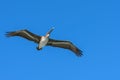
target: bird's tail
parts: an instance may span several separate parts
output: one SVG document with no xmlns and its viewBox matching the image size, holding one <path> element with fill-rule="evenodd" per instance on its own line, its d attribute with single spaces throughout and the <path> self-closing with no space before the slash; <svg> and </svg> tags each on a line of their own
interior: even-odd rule
<svg viewBox="0 0 120 80">
<path fill-rule="evenodd" d="M 39 49 L 39 47 L 36 47 L 37 50 L 42 50 L 42 48 Z"/>
</svg>

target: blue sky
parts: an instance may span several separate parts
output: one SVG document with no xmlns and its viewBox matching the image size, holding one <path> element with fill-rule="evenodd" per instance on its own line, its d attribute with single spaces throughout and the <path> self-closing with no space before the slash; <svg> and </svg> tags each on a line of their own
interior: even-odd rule
<svg viewBox="0 0 120 80">
<path fill-rule="evenodd" d="M 100 1 L 94 0 L 53 0 L 2 0 L 0 3 L 0 41 L 1 45 L 0 46 L 0 80 L 120 80 L 120 24 L 120 5 L 118 0 L 98 0 Z M 76 46 L 83 50 L 84 56 L 80 57 L 76 57 L 71 51 L 58 48 L 48 47 L 44 47 L 43 51 L 37 51 L 36 48 L 37 44 L 35 44 L 24 39 L 18 37 L 8 38 L 4 36 L 5 32 L 23 29 L 27 29 L 34 33 L 40 35 L 44 35 L 51 27 L 55 27 L 55 30 L 52 32 L 51 37 L 52 38 L 63 40 L 69 40 L 73 42 Z"/>
</svg>

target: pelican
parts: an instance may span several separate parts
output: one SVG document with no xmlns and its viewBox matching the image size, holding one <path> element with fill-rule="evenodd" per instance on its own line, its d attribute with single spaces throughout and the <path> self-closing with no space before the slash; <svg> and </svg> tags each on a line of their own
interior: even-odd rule
<svg viewBox="0 0 120 80">
<path fill-rule="evenodd" d="M 82 51 L 75 46 L 72 42 L 63 40 L 57 40 L 49 38 L 50 37 L 50 33 L 55 29 L 53 28 L 51 28 L 46 34 L 45 36 L 39 36 L 27 30 L 27 29 L 15 31 L 8 32 L 7 31 L 6 36 L 9 37 L 17 36 L 25 38 L 31 41 L 33 41 L 39 45 L 35 48 L 38 50 L 40 50 L 45 46 L 49 46 L 62 48 L 71 50 L 73 52 L 78 56 L 81 56 L 82 55 Z"/>
</svg>

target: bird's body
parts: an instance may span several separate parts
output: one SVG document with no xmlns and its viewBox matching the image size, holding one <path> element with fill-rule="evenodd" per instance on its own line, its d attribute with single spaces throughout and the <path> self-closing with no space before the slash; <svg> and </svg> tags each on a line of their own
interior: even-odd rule
<svg viewBox="0 0 120 80">
<path fill-rule="evenodd" d="M 31 41 L 33 41 L 38 44 L 37 50 L 41 50 L 44 46 L 49 46 L 62 48 L 71 50 L 72 51 L 78 56 L 81 56 L 82 55 L 82 51 L 79 49 L 74 45 L 73 44 L 72 42 L 68 41 L 57 40 L 49 38 L 50 34 L 53 30 L 53 27 L 50 31 L 49 30 L 45 36 L 39 36 L 30 32 L 31 31 L 25 30 L 21 30 L 17 31 L 9 32 L 5 35 L 7 35 L 7 37 L 18 36 L 25 38 Z"/>
<path fill-rule="evenodd" d="M 37 48 L 38 50 L 43 49 L 41 48 L 47 45 L 45 44 L 47 44 L 49 39 L 47 38 L 49 37 L 42 36 Z"/>
</svg>

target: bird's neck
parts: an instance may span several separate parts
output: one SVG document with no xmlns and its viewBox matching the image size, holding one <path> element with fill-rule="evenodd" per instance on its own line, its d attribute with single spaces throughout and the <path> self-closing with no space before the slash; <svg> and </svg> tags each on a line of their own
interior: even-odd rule
<svg viewBox="0 0 120 80">
<path fill-rule="evenodd" d="M 47 34 L 43 37 L 48 38 L 49 38 L 49 34 Z"/>
</svg>

